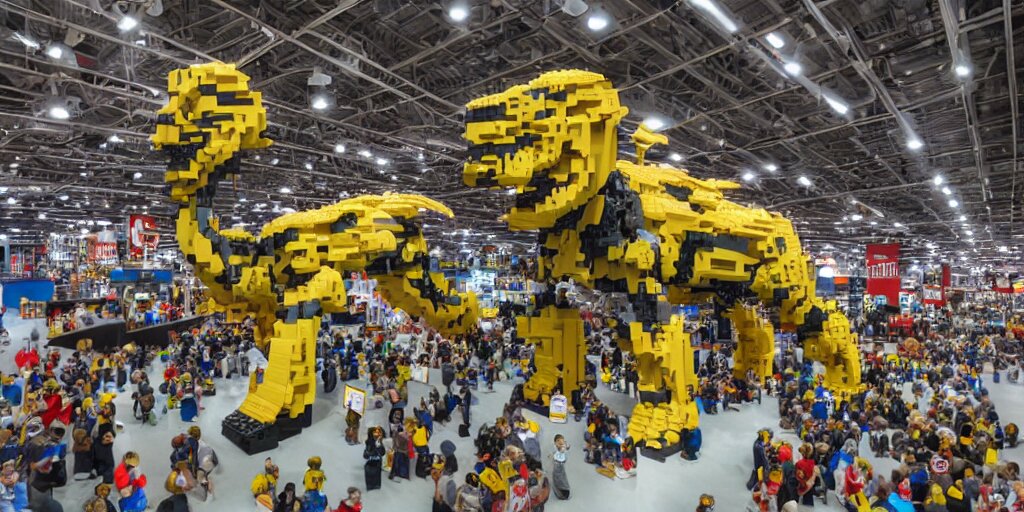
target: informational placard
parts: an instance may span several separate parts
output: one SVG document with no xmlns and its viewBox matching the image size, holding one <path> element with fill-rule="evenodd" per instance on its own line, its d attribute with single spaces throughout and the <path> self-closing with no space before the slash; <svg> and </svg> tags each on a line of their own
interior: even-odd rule
<svg viewBox="0 0 1024 512">
<path fill-rule="evenodd" d="M 425 366 L 414 365 L 411 369 L 411 380 L 425 384 L 429 384 L 429 367 Z"/>
<path fill-rule="evenodd" d="M 348 385 L 346 385 L 344 391 L 344 405 L 346 409 L 350 409 L 361 415 L 364 414 L 365 406 L 365 390 Z"/>
<path fill-rule="evenodd" d="M 564 395 L 558 394 L 553 396 L 550 398 L 549 411 L 549 420 L 554 423 L 567 423 L 568 405 L 567 399 Z"/>
<path fill-rule="evenodd" d="M 899 304 L 899 295 L 901 284 L 899 256 L 900 256 L 900 244 L 896 243 L 889 244 L 870 244 L 866 245 L 867 293 L 877 297 L 882 296 L 886 297 L 886 304 L 895 306 Z"/>
</svg>

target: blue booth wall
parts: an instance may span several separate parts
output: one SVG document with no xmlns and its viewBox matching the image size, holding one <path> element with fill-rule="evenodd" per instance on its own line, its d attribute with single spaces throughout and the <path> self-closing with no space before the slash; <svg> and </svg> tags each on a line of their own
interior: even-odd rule
<svg viewBox="0 0 1024 512">
<path fill-rule="evenodd" d="M 25 280 L 16 280 L 3 282 L 3 293 L 2 297 L 3 305 L 12 310 L 16 310 L 20 308 L 20 301 L 23 296 L 32 301 L 42 301 L 47 302 L 52 300 L 55 292 L 55 284 L 52 280 L 38 279 L 27 279 Z"/>
</svg>

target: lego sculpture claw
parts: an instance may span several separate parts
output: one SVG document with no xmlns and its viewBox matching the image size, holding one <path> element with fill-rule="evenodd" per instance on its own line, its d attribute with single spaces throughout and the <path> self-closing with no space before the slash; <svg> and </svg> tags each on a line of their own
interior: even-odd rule
<svg viewBox="0 0 1024 512">
<path fill-rule="evenodd" d="M 746 305 L 755 302 L 778 310 L 783 328 L 796 331 L 808 357 L 825 363 L 827 386 L 842 394 L 860 389 L 858 352 L 846 318 L 833 305 L 815 297 L 814 278 L 791 223 L 780 215 L 728 201 L 722 192 L 739 187 L 734 182 L 693 178 L 686 171 L 644 162 L 643 157 L 650 146 L 667 143 L 667 138 L 642 126 L 633 135 L 638 161 L 618 160 L 618 128 L 628 109 L 620 105 L 618 91 L 601 74 L 577 70 L 547 72 L 531 81 L 468 103 L 464 136 L 469 145 L 463 180 L 467 186 L 515 190 L 514 206 L 502 217 L 511 230 L 538 230 L 538 281 L 548 286 L 536 296 L 535 313 L 516 319 L 520 336 L 537 345 L 536 372 L 524 387 L 524 396 L 543 405 L 554 389 L 570 395 L 583 383 L 580 351 L 583 344 L 577 310 L 554 292 L 556 284 L 569 281 L 606 293 L 625 296 L 630 310 L 621 312 L 616 329 L 620 345 L 634 354 L 638 362 L 640 402 L 633 411 L 628 431 L 644 454 L 660 459 L 678 448 L 699 423 L 694 398 L 696 388 L 691 345 L 680 319 L 670 314 L 672 305 L 712 299 L 734 324 L 738 335 L 736 375 L 744 377 L 749 370 L 760 380 L 770 371 L 774 329 L 757 309 Z"/>
<path fill-rule="evenodd" d="M 152 137 L 153 145 L 169 157 L 166 177 L 172 199 L 180 204 L 176 228 L 179 247 L 209 290 L 212 299 L 231 322 L 251 316 L 255 322 L 255 345 L 265 353 L 269 362 L 261 382 L 251 381 L 249 394 L 238 410 L 224 419 L 223 434 L 250 454 L 266 450 L 309 425 L 316 392 L 315 365 L 316 338 L 322 314 L 343 310 L 348 305 L 343 278 L 347 272 L 364 272 L 377 279 L 381 294 L 411 314 L 422 316 L 444 333 L 461 333 L 475 325 L 477 304 L 473 294 L 457 293 L 441 274 L 430 272 L 426 241 L 422 235 L 421 214 L 427 211 L 451 217 L 452 211 L 439 202 L 418 195 L 396 194 L 357 197 L 317 209 L 280 216 L 264 226 L 258 237 L 240 230 L 220 230 L 212 208 L 218 182 L 238 174 L 242 151 L 268 147 L 272 142 L 262 136 L 268 125 L 259 92 L 249 91 L 248 77 L 229 64 L 209 63 L 172 71 L 168 78 L 169 103 L 158 112 L 156 133 Z"/>
</svg>

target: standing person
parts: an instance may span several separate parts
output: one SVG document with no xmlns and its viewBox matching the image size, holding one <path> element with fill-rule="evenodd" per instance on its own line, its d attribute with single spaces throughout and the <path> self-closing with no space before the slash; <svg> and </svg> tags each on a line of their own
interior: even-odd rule
<svg viewBox="0 0 1024 512">
<path fill-rule="evenodd" d="M 381 488 L 381 482 L 382 462 L 386 452 L 383 440 L 383 429 L 378 426 L 368 428 L 363 456 L 366 461 L 364 468 L 364 472 L 366 487 L 367 491 Z"/>
<path fill-rule="evenodd" d="M 565 465 L 570 447 L 561 434 L 557 434 L 554 439 L 555 450 L 551 456 L 554 462 L 552 476 L 552 489 L 557 499 L 562 500 L 567 500 L 570 496 L 570 486 L 566 472 Z"/>
<path fill-rule="evenodd" d="M 454 471 L 458 464 L 452 464 L 453 461 L 442 455 L 434 455 L 433 460 L 433 465 L 431 469 L 431 477 L 434 482 L 434 489 L 432 505 L 432 512 L 453 512 L 457 498 L 457 487 L 453 477 Z"/>
<path fill-rule="evenodd" d="M 65 461 L 61 459 L 60 450 L 58 444 L 63 437 L 64 433 L 63 425 L 55 421 L 45 433 L 41 419 L 35 417 L 30 420 L 26 428 L 26 436 L 30 438 L 24 449 L 24 458 L 28 463 L 29 483 L 29 506 L 35 512 L 63 512 L 63 506 L 52 497 L 53 488 L 64 486 L 67 478 Z"/>
<path fill-rule="evenodd" d="M 361 512 L 363 507 L 361 501 L 361 491 L 355 487 L 349 487 L 347 490 L 348 497 L 340 502 L 338 508 L 333 511 L 335 512 Z"/>
<path fill-rule="evenodd" d="M 483 512 L 483 499 L 480 487 L 480 481 L 479 477 L 476 473 L 470 472 L 465 475 L 465 483 L 457 489 L 455 508 L 455 512 Z"/>
<path fill-rule="evenodd" d="M 181 383 L 178 391 L 180 415 L 182 421 L 187 422 L 193 422 L 197 420 L 199 413 L 198 398 L 199 390 L 193 382 L 191 373 L 186 372 L 181 375 L 180 380 Z"/>
<path fill-rule="evenodd" d="M 257 503 L 261 502 L 265 503 L 269 501 L 273 506 L 273 500 L 276 495 L 276 486 L 279 475 L 279 471 L 278 466 L 273 463 L 272 459 L 269 456 L 265 461 L 263 472 L 255 476 L 251 483 L 250 489 Z"/>
<path fill-rule="evenodd" d="M 543 472 L 541 465 L 539 461 L 531 461 L 532 468 L 529 475 L 528 483 L 531 507 L 531 512 L 544 512 L 544 506 L 550 497 L 551 487 L 547 477 Z"/>
<path fill-rule="evenodd" d="M 399 430 L 392 438 L 392 446 L 393 456 L 392 469 L 388 479 L 394 481 L 396 477 L 401 478 L 409 479 L 409 468 L 411 458 L 414 454 L 412 443 L 410 430 Z"/>
<path fill-rule="evenodd" d="M 283 492 L 278 495 L 276 504 L 274 506 L 274 512 L 301 512 L 301 502 L 296 494 L 295 484 L 290 482 L 285 485 Z"/>
<path fill-rule="evenodd" d="M 461 392 L 461 402 L 460 404 L 463 422 L 467 427 L 470 425 L 470 411 L 472 396 L 468 386 L 463 386 Z"/>
<path fill-rule="evenodd" d="M 308 468 L 305 473 L 303 478 L 305 492 L 302 507 L 302 512 L 324 512 L 328 506 L 328 502 L 327 497 L 323 490 L 327 478 L 321 469 L 322 463 L 321 457 L 313 456 L 308 459 L 307 464 Z"/>
<path fill-rule="evenodd" d="M 123 456 L 122 461 L 114 472 L 114 481 L 121 498 L 117 506 L 121 512 L 143 512 L 148 506 L 148 500 L 143 489 L 147 483 L 145 475 L 139 473 L 136 469 L 139 465 L 140 459 L 137 453 L 130 451 Z"/>
</svg>

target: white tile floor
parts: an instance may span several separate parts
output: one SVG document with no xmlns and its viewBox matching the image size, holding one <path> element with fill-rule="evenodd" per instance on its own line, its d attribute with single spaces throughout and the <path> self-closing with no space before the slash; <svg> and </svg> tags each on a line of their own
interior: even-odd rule
<svg viewBox="0 0 1024 512">
<path fill-rule="evenodd" d="M 698 496 L 706 491 L 716 496 L 718 511 L 741 511 L 751 502 L 744 485 L 752 464 L 751 445 L 760 426 L 777 426 L 776 402 L 769 397 L 761 406 L 744 406 L 741 412 L 707 416 L 702 419 L 704 446 L 699 462 L 688 463 L 674 457 L 663 464 L 641 459 L 637 478 L 614 482 L 600 475 L 582 461 L 582 424 L 557 425 L 534 416 L 542 425 L 542 447 L 549 455 L 554 434 L 564 434 L 574 449 L 567 468 L 573 495 L 567 503 L 552 498 L 547 510 L 610 510 L 683 511 L 695 509 Z M 218 395 L 203 401 L 206 408 L 199 419 L 206 440 L 217 450 L 221 464 L 214 476 L 217 496 L 205 503 L 192 502 L 194 512 L 251 510 L 250 481 L 261 468 L 263 459 L 269 454 L 281 466 L 281 482 L 295 482 L 300 486 L 307 457 L 318 454 L 323 458 L 331 507 L 336 506 L 347 486 L 363 487 L 362 446 L 348 446 L 343 441 L 344 419 L 338 390 L 321 396 L 314 409 L 314 424 L 297 437 L 285 441 L 275 451 L 250 457 L 220 436 L 220 420 L 241 402 L 245 384 L 238 378 L 232 382 L 219 381 Z M 141 453 L 143 469 L 150 478 L 149 497 L 153 504 L 167 496 L 162 484 L 167 474 L 171 437 L 189 428 L 174 411 L 160 419 L 158 426 L 142 426 L 132 421 L 130 392 L 117 397 L 121 420 L 129 426 L 116 440 L 116 456 L 131 448 Z M 429 510 L 433 484 L 414 477 L 412 481 L 390 482 L 385 477 L 382 489 L 364 494 L 364 509 L 371 512 L 397 510 Z M 1024 422 L 1024 387 L 1004 383 L 987 385 L 1004 421 Z M 491 422 L 498 415 L 512 388 L 508 383 L 499 383 L 494 394 L 478 393 L 479 405 L 473 408 L 473 434 L 483 421 Z M 436 450 L 444 439 L 456 443 L 460 466 L 458 482 L 474 463 L 472 440 L 457 438 L 455 423 L 436 427 L 430 445 Z M 13 366 L 13 356 L 34 322 L 22 321 L 6 316 L 14 342 L 0 353 L 0 370 L 9 371 Z M 68 511 L 78 510 L 84 498 L 91 495 L 93 482 L 71 482 L 56 495 Z M 628 397 L 603 389 L 598 394 L 618 412 L 631 410 Z M 369 424 L 385 424 L 385 409 L 370 411 L 363 421 L 363 432 Z M 895 461 L 869 458 L 880 473 L 887 476 Z M 413 382 L 410 389 L 413 404 L 430 390 L 427 386 Z M 1024 464 L 1024 447 L 1002 453 L 1003 457 Z M 833 500 L 829 507 L 817 506 L 817 510 L 842 510 Z"/>
</svg>

